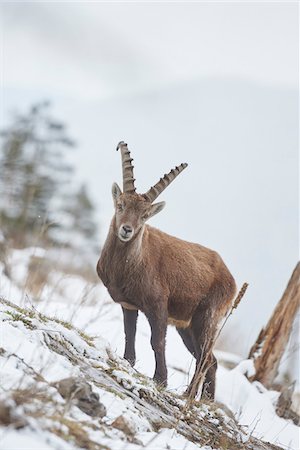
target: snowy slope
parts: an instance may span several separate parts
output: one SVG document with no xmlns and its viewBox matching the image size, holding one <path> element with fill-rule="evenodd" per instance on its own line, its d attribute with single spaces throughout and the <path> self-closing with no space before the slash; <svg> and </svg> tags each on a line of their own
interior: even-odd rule
<svg viewBox="0 0 300 450">
<path fill-rule="evenodd" d="M 101 448 L 118 449 L 126 448 L 135 449 L 145 446 L 151 448 L 193 449 L 200 448 L 207 450 L 224 446 L 235 449 L 237 444 L 246 448 L 268 448 L 251 437 L 251 433 L 240 426 L 217 405 L 195 404 L 187 406 L 185 400 L 176 394 L 157 388 L 153 382 L 130 367 L 128 363 L 114 354 L 106 341 L 100 338 L 92 339 L 70 325 L 48 317 L 33 310 L 21 308 L 1 298 L 0 302 L 1 338 L 1 375 L 2 388 L 0 396 L 0 414 L 2 425 L 0 437 L 0 449 L 69 449 L 84 448 L 96 450 Z M 71 391 L 69 396 L 63 393 L 61 380 L 68 380 L 70 376 L 73 382 L 88 384 L 94 397 L 76 397 L 76 391 Z M 94 414 L 96 407 L 100 414 Z M 88 408 L 88 402 L 94 403 Z"/>
<path fill-rule="evenodd" d="M 3 428 L 0 434 L 0 448 L 4 450 L 13 449 L 68 449 L 81 447 L 80 440 L 85 437 L 97 444 L 85 444 L 84 448 L 98 449 L 100 445 L 113 449 L 124 448 L 124 441 L 128 448 L 137 448 L 148 443 L 148 448 L 190 449 L 195 448 L 222 448 L 221 441 L 213 441 L 212 436 L 221 436 L 230 434 L 245 447 L 255 437 L 282 447 L 299 450 L 299 429 L 291 422 L 278 417 L 274 406 L 278 397 L 278 392 L 267 391 L 260 383 L 249 383 L 245 374 L 251 370 L 251 364 L 231 355 L 235 368 L 230 370 L 218 365 L 216 401 L 226 404 L 235 420 L 231 418 L 218 406 L 197 405 L 186 411 L 185 402 L 181 397 L 193 369 L 191 356 L 186 352 L 174 328 L 168 330 L 167 358 L 169 369 L 169 389 L 165 392 L 156 389 L 152 381 L 142 374 L 152 375 L 154 367 L 151 348 L 149 343 L 150 333 L 145 318 L 141 315 L 139 321 L 137 344 L 138 372 L 130 367 L 122 358 L 123 340 L 121 313 L 119 306 L 113 303 L 101 285 L 94 286 L 79 276 L 65 277 L 54 271 L 41 295 L 39 303 L 34 302 L 27 290 L 19 288 L 26 277 L 26 268 L 32 252 L 38 251 L 29 249 L 21 252 L 14 252 L 11 256 L 15 268 L 14 283 L 3 272 L 0 278 L 0 295 L 22 306 L 9 305 L 5 299 L 0 302 L 1 336 L 1 368 L 0 419 L 1 423 L 1 400 L 13 407 L 16 415 L 26 420 L 27 424 L 17 431 L 14 426 Z M 70 376 L 82 378 L 91 383 L 93 391 L 100 395 L 100 401 L 107 408 L 107 414 L 100 420 L 92 419 L 77 408 L 66 404 L 52 384 Z M 12 395 L 16 391 L 35 392 L 35 402 L 21 403 L 16 409 Z M 83 428 L 79 433 L 81 438 L 75 436 L 73 421 L 79 421 Z M 126 419 L 116 427 L 125 429 L 125 433 L 111 425 L 120 416 Z M 46 395 L 47 414 L 42 413 Z M 77 331 L 73 326 L 83 329 L 87 335 Z M 220 360 L 230 356 L 220 354 Z M 56 418 L 62 415 L 64 420 Z M 71 435 L 69 440 L 63 438 Z"/>
</svg>

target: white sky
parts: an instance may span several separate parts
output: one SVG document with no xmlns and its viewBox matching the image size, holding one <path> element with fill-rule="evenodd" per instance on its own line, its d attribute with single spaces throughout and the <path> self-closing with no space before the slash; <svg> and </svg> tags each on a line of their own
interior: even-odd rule
<svg viewBox="0 0 300 450">
<path fill-rule="evenodd" d="M 180 81 L 196 80 L 199 76 L 238 77 L 296 88 L 298 84 L 297 74 L 298 2 L 244 2 L 152 3 L 34 2 L 3 2 L 2 7 L 4 14 L 4 41 L 3 50 L 4 86 L 43 89 L 94 99 L 167 85 Z"/>
</svg>

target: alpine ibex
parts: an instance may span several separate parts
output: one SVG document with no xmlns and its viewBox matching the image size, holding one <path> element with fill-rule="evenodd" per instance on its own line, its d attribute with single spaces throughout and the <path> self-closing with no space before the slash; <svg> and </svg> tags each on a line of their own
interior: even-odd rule
<svg viewBox="0 0 300 450">
<path fill-rule="evenodd" d="M 154 380 L 166 387 L 167 381 L 167 371 L 165 359 L 165 343 L 167 324 L 174 324 L 186 347 L 196 359 L 196 371 L 187 391 L 196 393 L 198 386 L 198 374 L 200 367 L 204 377 L 204 394 L 214 399 L 215 385 L 216 360 L 212 352 L 212 347 L 219 323 L 231 306 L 236 289 L 235 281 L 219 255 L 215 252 L 203 246 L 178 239 L 148 225 L 145 222 L 164 208 L 165 202 L 153 203 L 169 184 L 187 167 L 186 163 L 181 164 L 170 171 L 144 194 L 137 194 L 134 182 L 133 167 L 127 144 L 120 142 L 116 148 L 121 150 L 123 178 L 123 193 L 116 183 L 111 187 L 115 210 L 107 238 L 97 265 L 97 273 L 109 292 L 113 300 L 122 306 L 124 318 L 125 342 L 124 358 L 135 365 L 135 346 L 136 324 L 139 309 L 145 314 L 151 327 L 151 343 L 155 356 L 156 363 Z"/>
</svg>

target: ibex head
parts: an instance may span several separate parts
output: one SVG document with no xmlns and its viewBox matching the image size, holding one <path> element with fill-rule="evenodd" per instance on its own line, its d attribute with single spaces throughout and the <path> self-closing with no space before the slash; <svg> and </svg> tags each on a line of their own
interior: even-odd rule
<svg viewBox="0 0 300 450">
<path fill-rule="evenodd" d="M 124 242 L 128 242 L 140 233 L 143 228 L 146 221 L 164 208 L 166 202 L 153 203 L 156 199 L 171 182 L 187 167 L 187 163 L 183 163 L 173 169 L 161 179 L 144 194 L 137 194 L 134 182 L 132 159 L 126 144 L 122 141 L 117 145 L 117 150 L 121 150 L 123 178 L 123 193 L 117 183 L 114 183 L 112 187 L 112 194 L 115 208 L 116 228 L 117 235 L 120 240 Z"/>
</svg>

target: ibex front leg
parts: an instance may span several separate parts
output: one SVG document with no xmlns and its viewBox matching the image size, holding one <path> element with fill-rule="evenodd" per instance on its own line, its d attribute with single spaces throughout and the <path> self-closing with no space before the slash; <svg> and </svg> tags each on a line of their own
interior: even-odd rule
<svg viewBox="0 0 300 450">
<path fill-rule="evenodd" d="M 167 386 L 167 371 L 165 357 L 166 334 L 167 328 L 167 311 L 160 311 L 162 310 L 153 312 L 147 316 L 151 329 L 151 345 L 155 355 L 156 366 L 154 376 L 154 380 L 161 385 L 165 387 Z"/>
<path fill-rule="evenodd" d="M 122 307 L 123 311 L 124 326 L 125 336 L 125 346 L 124 357 L 133 367 L 136 359 L 135 348 L 136 325 L 137 322 L 138 310 L 129 310 Z"/>
</svg>

